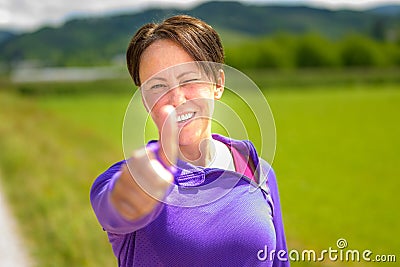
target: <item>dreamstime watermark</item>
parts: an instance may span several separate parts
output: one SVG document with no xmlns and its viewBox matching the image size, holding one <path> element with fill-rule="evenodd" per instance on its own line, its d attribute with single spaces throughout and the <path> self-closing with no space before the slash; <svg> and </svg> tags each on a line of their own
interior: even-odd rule
<svg viewBox="0 0 400 267">
<path fill-rule="evenodd" d="M 375 254 L 370 250 L 367 249 L 362 251 L 353 249 L 346 249 L 348 246 L 347 240 L 343 238 L 339 238 L 336 243 L 336 247 L 334 248 L 330 247 L 326 249 L 320 251 L 312 250 L 304 250 L 300 251 L 295 249 L 287 251 L 283 250 L 271 250 L 269 251 L 267 246 L 265 246 L 257 252 L 257 256 L 258 260 L 263 261 L 272 261 L 276 256 L 279 261 L 306 262 L 322 262 L 327 260 L 334 262 L 361 262 L 359 261 L 368 262 L 396 262 L 396 255 L 392 254 Z"/>
</svg>

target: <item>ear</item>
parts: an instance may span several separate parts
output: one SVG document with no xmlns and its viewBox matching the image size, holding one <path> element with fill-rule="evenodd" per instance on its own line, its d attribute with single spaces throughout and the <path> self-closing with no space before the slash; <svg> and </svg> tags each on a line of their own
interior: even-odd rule
<svg viewBox="0 0 400 267">
<path fill-rule="evenodd" d="M 216 100 L 220 100 L 222 96 L 224 89 L 225 79 L 225 75 L 223 70 L 221 68 L 218 73 L 218 77 L 217 81 L 215 85 L 214 92 L 214 99 Z"/>
</svg>

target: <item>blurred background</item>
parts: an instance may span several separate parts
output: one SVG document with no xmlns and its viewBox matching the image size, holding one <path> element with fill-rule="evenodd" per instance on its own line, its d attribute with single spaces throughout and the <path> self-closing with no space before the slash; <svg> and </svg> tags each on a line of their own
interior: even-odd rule
<svg viewBox="0 0 400 267">
<path fill-rule="evenodd" d="M 93 214 L 89 200 L 89 190 L 94 179 L 110 165 L 122 159 L 122 127 L 125 111 L 135 90 L 125 66 L 125 51 L 131 37 L 142 24 L 157 21 L 174 14 L 189 14 L 203 19 L 220 33 L 226 53 L 226 63 L 244 72 L 258 85 L 268 100 L 275 119 L 277 135 L 276 153 L 272 164 L 278 177 L 285 227 L 289 249 L 319 251 L 338 248 L 336 242 L 340 238 L 346 239 L 348 249 L 373 251 L 373 255 L 394 255 L 400 260 L 400 223 L 398 210 L 400 181 L 400 7 L 400 1 L 209 1 L 127 1 L 99 2 L 23 1 L 8 1 L 0 4 L 0 165 L 2 192 L 11 208 L 30 254 L 38 266 L 117 266 L 106 236 Z M 323 261 L 292 262 L 292 266 L 396 266 L 396 263 L 331 261 L 327 258 Z M 138 131 L 137 138 L 142 138 L 142 131 Z M 229 95 L 223 100 L 229 102 Z"/>
</svg>

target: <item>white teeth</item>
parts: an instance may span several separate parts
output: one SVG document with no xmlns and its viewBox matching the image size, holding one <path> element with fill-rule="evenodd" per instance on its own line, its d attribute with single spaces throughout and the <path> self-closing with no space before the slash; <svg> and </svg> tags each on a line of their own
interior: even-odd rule
<svg viewBox="0 0 400 267">
<path fill-rule="evenodd" d="M 177 117 L 177 122 L 180 122 L 185 121 L 191 119 L 194 115 L 194 113 L 192 112 L 188 113 L 186 113 L 182 114 Z"/>
</svg>

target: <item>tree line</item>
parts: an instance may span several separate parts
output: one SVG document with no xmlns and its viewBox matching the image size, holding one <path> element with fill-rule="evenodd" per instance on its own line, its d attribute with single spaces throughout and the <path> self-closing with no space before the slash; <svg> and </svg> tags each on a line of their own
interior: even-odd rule
<svg viewBox="0 0 400 267">
<path fill-rule="evenodd" d="M 380 41 L 364 35 L 356 34 L 350 34 L 339 40 L 331 40 L 317 33 L 310 33 L 302 35 L 297 35 L 282 33 L 271 35 L 271 36 L 244 41 L 238 44 L 225 46 L 226 58 L 226 64 L 239 69 L 246 68 L 269 68 L 273 69 L 300 68 L 334 68 L 357 67 L 393 67 L 400 66 L 400 40 L 396 41 Z"/>
</svg>

